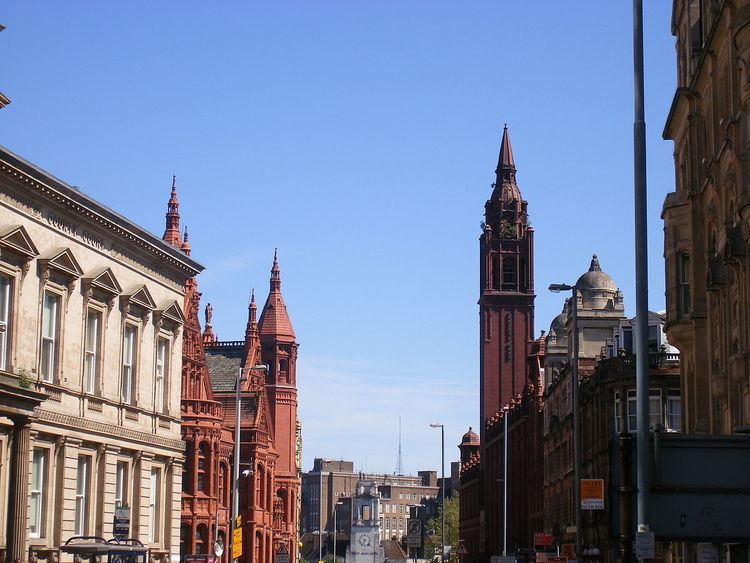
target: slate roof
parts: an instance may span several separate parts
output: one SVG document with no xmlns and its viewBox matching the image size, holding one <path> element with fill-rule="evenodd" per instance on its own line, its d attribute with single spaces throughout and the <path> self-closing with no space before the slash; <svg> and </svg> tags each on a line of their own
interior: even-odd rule
<svg viewBox="0 0 750 563">
<path fill-rule="evenodd" d="M 245 354 L 244 345 L 244 341 L 231 341 L 229 342 L 216 342 L 205 346 L 205 354 L 213 390 L 218 391 L 231 391 L 235 390 L 235 384 L 238 372 Z"/>
</svg>

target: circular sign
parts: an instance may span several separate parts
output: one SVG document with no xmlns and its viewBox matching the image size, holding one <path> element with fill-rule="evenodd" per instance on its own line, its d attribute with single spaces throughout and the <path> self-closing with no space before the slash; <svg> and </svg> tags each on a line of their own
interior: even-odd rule
<svg viewBox="0 0 750 563">
<path fill-rule="evenodd" d="M 221 539 L 218 539 L 214 544 L 213 551 L 214 549 L 214 554 L 219 557 L 223 554 L 224 550 L 224 545 Z"/>
</svg>

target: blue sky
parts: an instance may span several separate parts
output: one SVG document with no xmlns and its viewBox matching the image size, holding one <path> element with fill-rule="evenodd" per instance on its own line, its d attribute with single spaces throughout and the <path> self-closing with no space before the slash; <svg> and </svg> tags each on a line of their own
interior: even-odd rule
<svg viewBox="0 0 750 563">
<path fill-rule="evenodd" d="M 503 123 L 509 124 L 520 184 L 536 231 L 536 333 L 545 328 L 561 308 L 562 297 L 545 291 L 550 282 L 572 283 L 587 268 L 593 251 L 623 291 L 629 314 L 634 308 L 632 189 L 632 89 L 631 13 L 629 2 L 419 2 L 127 2 L 8 3 L 0 14 L 0 88 L 13 102 L 0 113 L 0 143 L 160 235 L 172 174 L 177 176 L 183 223 L 188 225 L 194 257 L 207 267 L 198 282 L 205 298 L 214 305 L 214 327 L 222 339 L 242 338 L 251 287 L 264 302 L 274 247 L 278 247 L 285 299 L 300 343 L 299 380 L 305 470 L 320 456 L 354 460 L 359 469 L 392 472 L 396 467 L 398 416 L 403 420 L 404 469 L 410 473 L 439 466 L 439 433 L 428 426 L 435 419 L 445 424 L 447 460 L 455 458 L 461 434 L 478 421 L 478 242 L 484 202 L 490 195 Z M 650 308 L 664 308 L 661 203 L 674 184 L 671 143 L 660 138 L 675 85 L 674 40 L 670 33 L 671 1 L 645 2 L 646 71 L 649 190 Z"/>
</svg>

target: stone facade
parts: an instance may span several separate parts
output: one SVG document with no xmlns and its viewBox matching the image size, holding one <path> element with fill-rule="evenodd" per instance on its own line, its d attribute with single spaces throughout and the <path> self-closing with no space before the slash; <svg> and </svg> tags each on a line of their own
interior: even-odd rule
<svg viewBox="0 0 750 563">
<path fill-rule="evenodd" d="M 728 434 L 748 429 L 750 421 L 750 258 L 750 1 L 674 0 L 671 32 L 676 38 L 677 87 L 664 130 L 664 138 L 674 141 L 675 190 L 667 195 L 663 205 L 667 316 L 666 332 L 670 342 L 680 350 L 684 432 L 691 433 Z M 716 557 L 747 561 L 747 545 L 726 546 Z M 681 555 L 687 560 L 698 555 L 699 546 L 687 544 Z"/>
<path fill-rule="evenodd" d="M 1 395 L 17 394 L 17 400 L 0 405 L 0 544 L 8 559 L 32 560 L 45 554 L 59 559 L 58 546 L 73 535 L 112 536 L 115 506 L 130 508 L 130 535 L 148 545 L 156 559 L 178 560 L 180 495 L 184 449 L 180 431 L 180 366 L 182 353 L 184 284 L 203 268 L 183 252 L 5 149 L 0 150 L 0 346 Z"/>
</svg>

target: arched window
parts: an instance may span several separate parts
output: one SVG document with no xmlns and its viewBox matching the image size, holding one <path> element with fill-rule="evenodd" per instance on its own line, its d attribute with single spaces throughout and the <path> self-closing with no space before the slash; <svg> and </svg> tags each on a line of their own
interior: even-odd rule
<svg viewBox="0 0 750 563">
<path fill-rule="evenodd" d="M 263 552 L 262 550 L 263 544 L 263 537 L 261 532 L 257 531 L 255 536 L 254 557 L 253 561 L 261 561 Z"/>
<path fill-rule="evenodd" d="M 196 554 L 208 554 L 208 530 L 206 524 L 201 524 L 197 526 L 196 535 Z"/>
<path fill-rule="evenodd" d="M 199 447 L 198 456 L 197 479 L 197 490 L 209 495 L 210 481 L 210 473 L 209 469 L 210 465 L 210 456 L 208 444 L 206 442 L 202 442 Z"/>
</svg>

